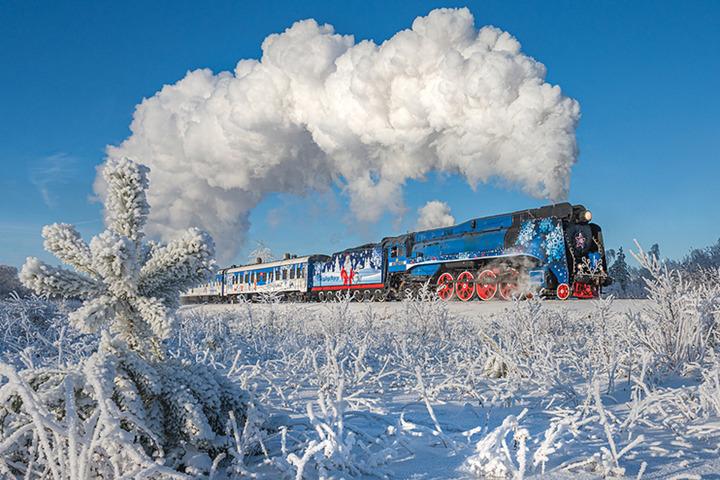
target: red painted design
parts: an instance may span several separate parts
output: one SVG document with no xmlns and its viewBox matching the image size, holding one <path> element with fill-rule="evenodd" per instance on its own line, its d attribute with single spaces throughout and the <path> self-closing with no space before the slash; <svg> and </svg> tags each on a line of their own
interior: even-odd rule
<svg viewBox="0 0 720 480">
<path fill-rule="evenodd" d="M 320 287 L 313 287 L 311 291 L 323 291 L 336 290 L 359 289 L 366 289 L 383 288 L 385 284 L 380 283 L 376 284 L 359 284 L 347 286 L 343 285 L 332 286 Z"/>
<path fill-rule="evenodd" d="M 350 260 L 347 254 L 342 269 L 340 273 L 344 286 L 350 286 L 356 275 L 356 272 L 352 268 Z"/>
</svg>

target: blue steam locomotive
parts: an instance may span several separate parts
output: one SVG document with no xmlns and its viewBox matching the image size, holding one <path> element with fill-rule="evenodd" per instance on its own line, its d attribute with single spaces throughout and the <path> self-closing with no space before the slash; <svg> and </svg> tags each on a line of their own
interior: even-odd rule
<svg viewBox="0 0 720 480">
<path fill-rule="evenodd" d="M 474 219 L 457 225 L 385 238 L 379 242 L 345 250 L 329 255 L 310 255 L 299 257 L 286 254 L 284 259 L 265 263 L 258 259 L 254 264 L 230 267 L 219 271 L 210 282 L 187 291 L 182 296 L 184 303 L 221 301 L 230 302 L 243 298 L 250 299 L 265 294 L 274 294 L 290 300 L 323 301 L 350 294 L 355 300 L 395 300 L 417 291 L 429 282 L 442 299 L 467 301 L 477 298 L 484 300 L 495 298 L 509 299 L 536 294 L 565 300 L 571 296 L 582 298 L 598 297 L 601 287 L 609 285 L 601 227 L 591 222 L 592 214 L 582 206 L 562 203 L 513 213 Z"/>
</svg>

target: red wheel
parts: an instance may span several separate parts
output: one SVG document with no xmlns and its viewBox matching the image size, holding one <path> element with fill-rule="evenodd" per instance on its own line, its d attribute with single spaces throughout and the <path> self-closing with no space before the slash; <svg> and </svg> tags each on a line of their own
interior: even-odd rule
<svg viewBox="0 0 720 480">
<path fill-rule="evenodd" d="M 500 294 L 503 298 L 507 300 L 516 299 L 520 295 L 519 288 L 517 280 L 518 274 L 516 270 L 512 268 L 508 268 L 503 274 L 504 280 L 500 285 Z"/>
<path fill-rule="evenodd" d="M 557 288 L 556 295 L 558 299 L 562 300 L 566 300 L 570 295 L 570 288 L 568 284 L 564 283 L 560 284 Z"/>
<path fill-rule="evenodd" d="M 444 300 L 448 300 L 453 297 L 454 291 L 454 281 L 452 275 L 446 272 L 441 274 L 438 280 L 437 285 L 437 292 L 438 296 Z"/>
<path fill-rule="evenodd" d="M 473 282 L 474 278 L 471 272 L 466 271 L 461 273 L 458 277 L 458 282 L 456 285 L 456 293 L 459 299 L 463 301 L 469 301 L 473 296 L 475 289 Z"/>
<path fill-rule="evenodd" d="M 476 288 L 477 292 L 479 298 L 483 300 L 488 300 L 492 299 L 495 295 L 497 290 L 497 284 L 494 280 L 496 277 L 495 273 L 491 270 L 485 270 L 478 275 L 478 280 Z"/>
</svg>

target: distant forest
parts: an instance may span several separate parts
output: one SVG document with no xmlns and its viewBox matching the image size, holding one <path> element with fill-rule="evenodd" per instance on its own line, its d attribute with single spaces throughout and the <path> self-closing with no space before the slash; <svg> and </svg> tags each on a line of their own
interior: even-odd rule
<svg viewBox="0 0 720 480">
<path fill-rule="evenodd" d="M 680 260 L 666 259 L 662 261 L 669 270 L 677 272 L 679 280 L 698 285 L 720 283 L 720 238 L 714 245 L 703 248 L 693 249 L 684 257 Z M 610 249 L 606 250 L 606 259 L 609 266 L 608 272 L 613 281 L 612 285 L 604 289 L 604 293 L 613 295 L 618 298 L 643 298 L 647 296 L 646 281 L 650 276 L 646 268 L 629 266 L 626 254 L 621 246 L 617 251 Z M 655 244 L 646 252 L 660 261 L 661 255 L 659 244 Z"/>
</svg>

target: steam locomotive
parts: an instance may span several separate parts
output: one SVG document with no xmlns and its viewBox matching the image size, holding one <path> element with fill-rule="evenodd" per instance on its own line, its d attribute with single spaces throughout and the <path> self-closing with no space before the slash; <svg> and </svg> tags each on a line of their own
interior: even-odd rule
<svg viewBox="0 0 720 480">
<path fill-rule="evenodd" d="M 418 291 L 429 283 L 441 299 L 467 301 L 475 299 L 488 300 L 495 298 L 510 299 L 537 294 L 563 300 L 570 297 L 589 298 L 597 297 L 603 286 L 609 285 L 601 227 L 591 222 L 592 214 L 581 205 L 562 203 L 506 214 L 474 219 L 457 225 L 384 238 L 379 242 L 348 249 L 329 255 L 286 256 L 281 260 L 264 263 L 258 258 L 254 264 L 221 269 L 209 283 L 189 290 L 181 296 L 184 303 L 207 302 L 229 302 L 271 294 L 293 301 L 324 301 L 348 295 L 355 299 L 376 301 L 398 299 Z"/>
</svg>

